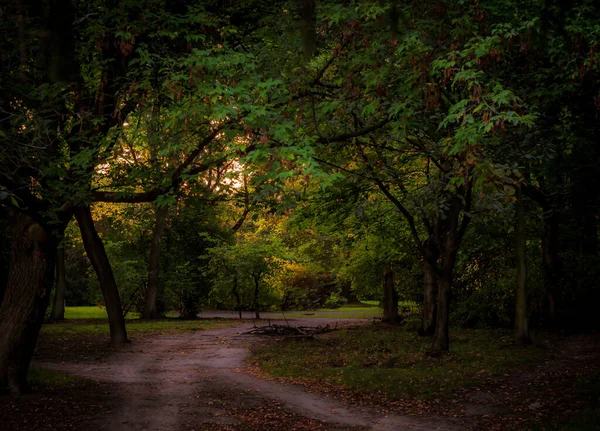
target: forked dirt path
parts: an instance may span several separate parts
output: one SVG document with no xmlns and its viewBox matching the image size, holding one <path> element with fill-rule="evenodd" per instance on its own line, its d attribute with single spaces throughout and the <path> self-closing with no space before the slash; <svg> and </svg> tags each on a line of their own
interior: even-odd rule
<svg viewBox="0 0 600 431">
<path fill-rule="evenodd" d="M 401 430 L 445 430 L 464 429 L 464 427 L 443 418 L 424 418 L 384 415 L 372 409 L 347 405 L 320 395 L 307 392 L 297 386 L 260 379 L 244 372 L 245 362 L 249 355 L 249 346 L 262 342 L 261 338 L 242 334 L 253 328 L 252 324 L 245 323 L 222 329 L 157 337 L 133 342 L 105 360 L 85 363 L 41 363 L 43 367 L 64 371 L 98 381 L 117 383 L 121 389 L 119 407 L 105 418 L 86 425 L 85 431 L 116 430 L 147 431 L 245 429 L 244 421 L 234 412 L 260 412 L 264 408 L 282 409 L 281 413 L 290 414 L 299 421 L 315 421 L 315 429 L 392 431 Z M 339 324 L 357 324 L 356 320 L 342 322 L 338 319 L 303 319 L 299 321 L 289 320 L 290 324 Z M 267 426 L 264 430 L 291 429 L 287 426 L 276 428 Z"/>
</svg>

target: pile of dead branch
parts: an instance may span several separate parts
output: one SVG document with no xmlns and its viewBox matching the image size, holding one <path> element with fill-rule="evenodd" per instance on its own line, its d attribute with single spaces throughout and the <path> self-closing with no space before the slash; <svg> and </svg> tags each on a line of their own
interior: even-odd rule
<svg viewBox="0 0 600 431">
<path fill-rule="evenodd" d="M 268 325 L 257 327 L 244 333 L 246 335 L 262 335 L 280 337 L 312 338 L 316 335 L 331 332 L 337 329 L 337 324 L 333 329 L 328 325 L 323 326 L 319 325 L 315 327 L 307 326 L 278 325 L 269 323 Z"/>
</svg>

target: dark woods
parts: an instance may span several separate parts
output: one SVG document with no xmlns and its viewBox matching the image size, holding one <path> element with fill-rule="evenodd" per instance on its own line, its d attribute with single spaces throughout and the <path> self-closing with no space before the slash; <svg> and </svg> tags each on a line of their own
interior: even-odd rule
<svg viewBox="0 0 600 431">
<path fill-rule="evenodd" d="M 586 331 L 598 328 L 596 305 L 600 298 L 600 263 L 598 229 L 600 222 L 600 66 L 596 2 L 480 1 L 403 2 L 289 1 L 52 1 L 16 0 L 0 8 L 0 386 L 18 394 L 27 389 L 26 377 L 42 322 L 64 318 L 63 303 L 106 306 L 112 343 L 128 342 L 125 315 L 131 310 L 152 321 L 175 311 L 183 318 L 195 318 L 204 306 L 260 313 L 269 309 L 331 307 L 359 299 L 381 301 L 385 322 L 402 326 L 417 318 L 419 335 L 431 338 L 431 355 L 441 355 L 452 348 L 451 326 L 514 328 L 514 344 L 535 342 L 530 329 Z M 418 311 L 398 307 L 399 301 L 413 304 Z"/>
</svg>

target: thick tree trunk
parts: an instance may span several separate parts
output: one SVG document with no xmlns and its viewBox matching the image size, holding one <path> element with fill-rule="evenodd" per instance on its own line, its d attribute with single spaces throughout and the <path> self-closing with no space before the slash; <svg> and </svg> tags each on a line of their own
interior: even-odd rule
<svg viewBox="0 0 600 431">
<path fill-rule="evenodd" d="M 433 340 L 432 349 L 432 353 L 437 354 L 449 351 L 449 309 L 452 281 L 452 275 L 444 274 L 444 276 L 439 278 L 439 288 L 437 306 L 437 314 L 436 325 Z"/>
<path fill-rule="evenodd" d="M 2 302 L 3 296 L 6 289 L 9 271 L 10 251 L 10 232 L 9 228 L 8 223 L 6 223 L 0 217 L 0 305 Z"/>
<path fill-rule="evenodd" d="M 255 315 L 256 319 L 260 319 L 259 306 L 259 289 L 260 277 L 254 277 L 255 286 L 254 297 L 254 303 Z"/>
<path fill-rule="evenodd" d="M 424 287 L 422 323 L 421 327 L 418 332 L 420 336 L 429 336 L 434 335 L 437 315 L 437 300 L 438 288 L 437 277 L 435 270 L 427 259 L 424 259 L 424 275 L 423 279 Z"/>
<path fill-rule="evenodd" d="M 116 282 L 103 244 L 95 228 L 91 213 L 90 206 L 78 207 L 75 210 L 75 216 L 78 222 L 84 245 L 87 255 L 97 275 L 103 295 L 108 316 L 111 340 L 113 344 L 123 343 L 128 341 L 127 336 L 120 298 Z"/>
<path fill-rule="evenodd" d="M 0 387 L 7 387 L 10 392 L 17 394 L 21 393 L 27 389 L 27 374 L 49 300 L 49 296 L 54 282 L 53 278 L 57 243 L 51 234 L 30 218 L 20 214 L 14 214 L 14 224 L 12 228 L 11 257 L 9 275 L 5 294 L 0 309 Z"/>
<path fill-rule="evenodd" d="M 454 268 L 460 243 L 459 224 L 461 202 L 456 196 L 451 202 L 449 211 L 445 220 L 444 237 L 441 253 L 441 275 L 438 280 L 439 284 L 436 325 L 431 352 L 433 354 L 440 354 L 449 351 L 449 309 Z"/>
<path fill-rule="evenodd" d="M 168 211 L 168 207 L 164 206 L 162 207 L 157 207 L 155 214 L 156 218 L 148 265 L 148 284 L 147 288 L 145 306 L 143 318 L 148 319 L 158 319 L 159 315 L 158 302 L 160 267 L 161 241 L 166 225 Z"/>
<path fill-rule="evenodd" d="M 393 268 L 386 268 L 384 272 L 384 279 L 383 314 L 382 322 L 389 323 L 399 323 L 401 319 L 398 313 L 398 295 L 395 288 L 395 274 Z"/>
<path fill-rule="evenodd" d="M 515 345 L 525 345 L 531 343 L 528 326 L 527 315 L 527 299 L 526 295 L 527 277 L 526 244 L 525 209 L 521 189 L 517 187 L 516 194 L 515 231 L 515 240 L 516 238 L 515 250 L 517 271 L 516 282 L 516 303 L 514 341 Z"/>
<path fill-rule="evenodd" d="M 556 288 L 561 272 L 561 264 L 558 251 L 559 247 L 558 241 L 559 235 L 559 227 L 558 214 L 554 213 L 544 219 L 544 232 L 542 240 L 542 256 L 544 284 L 546 296 L 546 306 L 545 315 L 547 324 L 551 327 L 554 323 L 556 318 Z"/>
<path fill-rule="evenodd" d="M 65 248 L 62 246 L 57 249 L 56 260 L 56 286 L 51 318 L 52 321 L 59 321 L 64 320 L 65 308 L 65 291 L 66 287 L 65 268 Z"/>
</svg>

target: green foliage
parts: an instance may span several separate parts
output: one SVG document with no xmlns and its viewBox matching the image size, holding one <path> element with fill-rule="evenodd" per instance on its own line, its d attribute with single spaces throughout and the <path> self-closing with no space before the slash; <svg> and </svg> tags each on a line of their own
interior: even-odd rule
<svg viewBox="0 0 600 431">
<path fill-rule="evenodd" d="M 325 302 L 323 307 L 327 309 L 337 309 L 341 307 L 347 303 L 346 299 L 338 295 L 339 294 L 332 293 L 330 296 Z"/>
<path fill-rule="evenodd" d="M 591 327 L 600 292 L 598 230 L 600 199 L 598 136 L 598 79 L 600 68 L 598 5 L 590 0 L 541 5 L 539 1 L 411 2 L 397 4 L 398 23 L 387 25 L 393 3 L 333 0 L 317 4 L 314 55 L 307 59 L 297 41 L 297 16 L 286 2 L 249 0 L 240 2 L 140 2 L 126 0 L 116 9 L 101 1 L 72 3 L 73 11 L 62 13 L 46 8 L 47 21 L 28 16 L 24 35 L 12 24 L 22 13 L 12 5 L 6 9 L 2 27 L 0 150 L 0 234 L 8 231 L 4 208 L 29 209 L 59 238 L 59 207 L 93 203 L 94 216 L 126 308 L 140 310 L 145 295 L 148 255 L 154 224 L 154 208 L 170 209 L 162 241 L 160 309 L 193 318 L 202 306 L 253 309 L 257 284 L 261 307 L 302 308 L 339 305 L 342 286 L 364 299 L 381 300 L 384 269 L 394 267 L 399 298 L 414 302 L 422 290 L 423 260 L 433 253 L 439 271 L 448 261 L 453 277 L 453 322 L 469 327 L 512 326 L 514 286 L 513 206 L 515 187 L 522 188 L 527 199 L 530 315 L 533 325 L 545 324 L 548 297 L 553 296 L 559 317 Z M 68 304 L 102 303 L 97 281 L 84 256 L 75 224 L 66 227 Z M 9 259 L 7 235 L 0 235 L 0 299 L 4 288 Z M 549 220 L 556 220 L 554 264 L 547 264 Z M 64 34 L 47 25 L 54 17 L 65 23 Z M 446 246 L 456 220 L 458 242 Z M 245 223 L 235 239 L 231 227 L 238 219 Z"/>
<path fill-rule="evenodd" d="M 208 270 L 213 282 L 213 289 L 211 293 L 211 301 L 218 306 L 241 310 L 254 309 L 257 303 L 261 309 L 268 309 L 279 304 L 281 299 L 280 294 L 275 288 L 275 277 L 284 266 L 285 251 L 276 238 L 265 239 L 254 237 L 241 238 L 235 245 L 224 244 L 208 249 L 208 256 L 210 260 Z"/>
<path fill-rule="evenodd" d="M 140 256 L 131 249 L 131 243 L 126 243 L 123 241 L 115 242 L 105 239 L 104 244 L 107 253 L 111 260 L 111 267 L 122 297 L 124 310 L 132 310 L 140 311 L 143 303 L 147 278 L 146 273 L 147 272 L 145 255 Z M 103 304 L 103 299 L 100 287 L 93 268 L 89 267 L 87 277 L 88 282 L 87 299 L 87 303 L 98 304 Z"/>
</svg>

